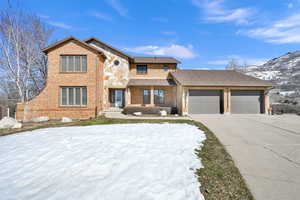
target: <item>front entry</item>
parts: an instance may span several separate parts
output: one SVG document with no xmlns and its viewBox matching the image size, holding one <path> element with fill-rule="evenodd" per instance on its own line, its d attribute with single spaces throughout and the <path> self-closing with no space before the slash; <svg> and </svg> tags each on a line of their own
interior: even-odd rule
<svg viewBox="0 0 300 200">
<path fill-rule="evenodd" d="M 123 89 L 110 89 L 110 106 L 113 107 L 124 107 L 125 103 L 125 98 L 124 93 L 125 95 L 125 90 Z"/>
</svg>

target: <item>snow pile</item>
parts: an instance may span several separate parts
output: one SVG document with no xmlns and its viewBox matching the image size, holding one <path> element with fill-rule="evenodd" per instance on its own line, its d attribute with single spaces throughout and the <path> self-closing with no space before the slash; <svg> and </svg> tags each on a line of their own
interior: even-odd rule
<svg viewBox="0 0 300 200">
<path fill-rule="evenodd" d="M 134 112 L 133 115 L 136 116 L 141 116 L 143 114 L 140 112 Z"/>
<path fill-rule="evenodd" d="M 66 127 L 42 129 L 3 137 L 0 138 L 0 189 L 1 199 L 33 199 L 37 200 L 52 199 L 59 199 L 86 200 L 93 199 L 110 200 L 114 199 L 147 200 L 151 199 L 164 200 L 204 200 L 199 188 L 200 185 L 195 175 L 195 169 L 202 167 L 201 162 L 196 156 L 195 151 L 205 139 L 205 135 L 197 127 L 185 124 L 123 124 L 121 125 L 103 125 L 80 127 Z"/>
<path fill-rule="evenodd" d="M 34 118 L 33 121 L 34 122 L 42 122 L 49 121 L 49 117 L 45 116 L 41 116 L 41 117 Z"/>
<path fill-rule="evenodd" d="M 18 121 L 13 118 L 9 117 L 5 117 L 1 120 L 0 121 L 0 129 L 13 128 L 13 129 L 16 128 L 22 128 L 22 124 L 18 122 Z"/>
<path fill-rule="evenodd" d="M 67 117 L 63 117 L 61 121 L 62 122 L 66 123 L 71 122 L 72 122 L 72 119 Z"/>
<path fill-rule="evenodd" d="M 161 110 L 160 112 L 159 110 L 160 116 L 167 116 L 167 111 L 163 110 Z"/>
</svg>

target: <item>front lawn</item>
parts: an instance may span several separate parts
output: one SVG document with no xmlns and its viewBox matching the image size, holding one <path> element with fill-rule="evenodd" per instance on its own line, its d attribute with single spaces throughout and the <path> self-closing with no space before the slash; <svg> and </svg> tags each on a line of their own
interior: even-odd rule
<svg viewBox="0 0 300 200">
<path fill-rule="evenodd" d="M 185 123 L 197 126 L 199 129 L 203 130 L 206 136 L 206 139 L 202 148 L 196 148 L 196 152 L 204 167 L 197 170 L 196 173 L 201 184 L 200 190 L 206 200 L 212 199 L 219 200 L 230 200 L 234 199 L 238 200 L 245 199 L 253 199 L 253 198 L 242 177 L 238 170 L 235 166 L 230 155 L 226 151 L 211 131 L 202 124 L 201 123 L 189 120 L 163 120 L 131 119 L 116 119 L 99 118 L 90 120 L 73 122 L 68 124 L 62 124 L 58 122 L 41 123 L 36 126 L 24 127 L 24 129 L 17 131 L 31 130 L 39 128 L 43 128 L 57 126 L 84 126 L 104 124 L 117 124 L 140 123 L 166 123 L 164 122 L 173 123 Z M 5 135 L 14 133 L 14 130 L 0 130 L 0 134 Z M 173 174 L 173 176 L 181 176 L 180 172 L 177 174 Z"/>
</svg>

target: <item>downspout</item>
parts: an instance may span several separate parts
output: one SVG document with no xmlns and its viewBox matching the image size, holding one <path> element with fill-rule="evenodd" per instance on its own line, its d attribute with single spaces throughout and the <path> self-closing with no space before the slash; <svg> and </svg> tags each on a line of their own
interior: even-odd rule
<svg viewBox="0 0 300 200">
<path fill-rule="evenodd" d="M 96 85 L 95 90 L 95 119 L 98 115 L 98 111 L 99 95 L 99 70 L 98 70 L 99 68 L 98 63 L 97 61 L 101 59 L 98 57 L 96 57 L 95 60 L 95 72 L 96 70 L 95 77 L 95 87 Z"/>
</svg>

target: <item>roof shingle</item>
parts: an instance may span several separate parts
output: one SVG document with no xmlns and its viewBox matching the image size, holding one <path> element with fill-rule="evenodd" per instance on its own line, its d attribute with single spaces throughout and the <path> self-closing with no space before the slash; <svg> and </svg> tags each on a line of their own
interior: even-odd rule
<svg viewBox="0 0 300 200">
<path fill-rule="evenodd" d="M 178 70 L 176 71 L 171 73 L 176 80 L 181 84 L 185 86 L 265 86 L 270 87 L 276 85 L 271 82 L 259 79 L 240 73 L 233 70 Z"/>
<path fill-rule="evenodd" d="M 173 64 L 178 64 L 182 63 L 174 58 L 170 57 L 133 57 L 134 59 L 134 63 L 158 63 Z"/>
</svg>

